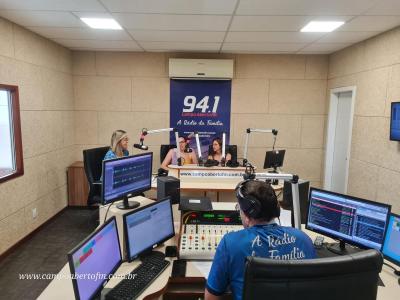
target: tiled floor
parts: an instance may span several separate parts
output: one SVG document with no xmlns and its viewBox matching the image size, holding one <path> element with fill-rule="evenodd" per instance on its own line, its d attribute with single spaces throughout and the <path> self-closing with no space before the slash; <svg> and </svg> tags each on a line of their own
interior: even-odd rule
<svg viewBox="0 0 400 300">
<path fill-rule="evenodd" d="M 30 239 L 22 244 L 10 255 L 0 262 L 0 299 L 5 299 L 9 300 L 18 299 L 36 299 L 47 285 L 49 284 L 50 280 L 19 280 L 19 274 L 32 273 L 58 273 L 67 261 L 67 252 L 73 248 L 91 232 L 98 226 L 98 210 L 68 208 L 38 232 Z"/>
</svg>

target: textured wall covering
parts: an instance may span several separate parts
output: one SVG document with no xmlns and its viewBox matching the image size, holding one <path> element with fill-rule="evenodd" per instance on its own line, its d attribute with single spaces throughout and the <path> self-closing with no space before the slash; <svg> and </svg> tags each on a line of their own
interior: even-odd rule
<svg viewBox="0 0 400 300">
<path fill-rule="evenodd" d="M 140 130 L 144 127 L 152 129 L 169 127 L 169 92 L 168 57 L 233 58 L 235 62 L 235 73 L 232 85 L 231 141 L 239 146 L 239 157 L 243 155 L 244 134 L 246 128 L 275 128 L 279 129 L 277 147 L 287 149 L 285 171 L 298 173 L 301 177 L 311 180 L 315 185 L 320 186 L 324 135 L 324 127 L 326 115 L 326 90 L 328 66 L 328 56 L 264 55 L 238 55 L 172 54 L 158 53 L 82 52 L 73 52 L 73 80 L 74 86 L 77 154 L 77 158 L 81 157 L 81 150 L 88 147 L 108 144 L 113 129 L 122 128 L 129 132 L 132 144 L 138 140 Z M 254 134 L 250 138 L 249 159 L 258 166 L 262 166 L 266 150 L 272 146 L 272 135 Z M 168 142 L 168 136 L 164 134 L 147 136 L 146 141 L 155 153 L 155 170 L 159 165 L 159 144 Z"/>
<path fill-rule="evenodd" d="M 25 175 L 0 184 L 0 254 L 6 250 L 66 206 L 67 202 L 66 175 L 66 167 L 74 161 L 74 108 L 72 78 L 72 61 L 70 51 L 50 41 L 5 20 L 0 18 L 0 82 L 4 84 L 19 85 L 22 137 Z M 32 208 L 37 208 L 38 214 L 37 218 L 33 219 L 32 214 Z"/>
<path fill-rule="evenodd" d="M 400 142 L 389 141 L 390 111 L 390 102 L 400 101 L 400 29 L 398 28 L 385 33 L 347 48 L 330 56 L 328 88 L 332 88 L 355 85 L 357 89 L 355 104 L 355 111 L 352 136 L 348 193 L 353 195 L 391 204 L 394 212 L 400 213 Z"/>
</svg>

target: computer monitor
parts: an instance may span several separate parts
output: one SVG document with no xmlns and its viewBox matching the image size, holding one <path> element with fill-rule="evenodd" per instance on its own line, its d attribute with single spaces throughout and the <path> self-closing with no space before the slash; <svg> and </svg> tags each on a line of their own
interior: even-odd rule
<svg viewBox="0 0 400 300">
<path fill-rule="evenodd" d="M 105 205 L 117 200 L 123 199 L 123 203 L 116 206 L 121 209 L 129 209 L 137 207 L 140 205 L 137 201 L 128 201 L 128 196 L 136 196 L 143 192 L 151 189 L 152 171 L 152 165 L 153 153 L 151 152 L 115 159 L 103 161 L 102 188 L 102 204 Z"/>
<path fill-rule="evenodd" d="M 112 217 L 76 247 L 68 253 L 68 258 L 75 296 L 76 299 L 81 300 L 93 299 L 98 296 L 106 282 L 110 279 L 110 275 L 114 273 L 121 264 L 122 260 L 119 241 L 116 221 L 115 217 Z"/>
<path fill-rule="evenodd" d="M 388 260 L 399 266 L 400 266 L 400 215 L 395 214 L 391 213 L 388 224 L 385 238 L 382 250 L 384 257 Z"/>
<path fill-rule="evenodd" d="M 274 168 L 275 171 L 276 169 L 276 168 L 284 166 L 283 165 L 283 164 L 285 153 L 286 150 L 275 150 L 271 151 L 267 151 L 265 157 L 264 165 L 264 169 Z"/>
<path fill-rule="evenodd" d="M 389 218 L 391 206 L 387 204 L 379 203 L 350 196 L 314 188 L 310 188 L 309 201 L 306 229 L 311 230 L 339 240 L 339 244 L 330 245 L 328 249 L 337 254 L 347 254 L 350 249 L 345 249 L 345 242 L 361 248 L 372 248 L 380 251 L 382 247 L 385 235 L 386 228 Z"/>
<path fill-rule="evenodd" d="M 158 245 L 169 239 L 175 235 L 172 210 L 171 201 L 170 197 L 166 198 L 128 213 L 123 216 L 124 231 L 126 244 L 127 256 L 128 260 L 131 261 L 138 257 L 138 256 L 149 252 Z"/>
<path fill-rule="evenodd" d="M 400 102 L 392 102 L 391 105 L 391 110 L 390 129 L 390 140 L 395 141 L 400 141 Z"/>
</svg>

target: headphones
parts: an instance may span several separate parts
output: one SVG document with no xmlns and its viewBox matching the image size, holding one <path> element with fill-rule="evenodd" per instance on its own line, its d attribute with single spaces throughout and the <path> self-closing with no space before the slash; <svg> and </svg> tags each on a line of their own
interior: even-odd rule
<svg viewBox="0 0 400 300">
<path fill-rule="evenodd" d="M 243 188 L 245 188 L 246 184 L 250 181 L 257 181 L 253 179 L 248 179 L 239 183 L 235 188 L 236 196 L 239 202 L 239 205 L 242 211 L 248 216 L 254 219 L 262 218 L 268 215 L 263 211 L 261 202 L 256 197 L 249 195 L 245 195 Z M 280 206 L 279 208 L 277 197 L 274 190 L 272 189 L 273 194 L 272 199 L 275 205 L 272 209 L 273 210 L 271 214 L 272 218 L 279 218 L 280 214 Z M 257 180 L 259 181 L 268 184 L 263 181 Z"/>
</svg>

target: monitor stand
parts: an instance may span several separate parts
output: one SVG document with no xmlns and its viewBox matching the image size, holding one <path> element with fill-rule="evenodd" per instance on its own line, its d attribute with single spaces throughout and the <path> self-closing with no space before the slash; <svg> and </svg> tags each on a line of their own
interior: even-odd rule
<svg viewBox="0 0 400 300">
<path fill-rule="evenodd" d="M 273 173 L 278 174 L 277 167 L 275 166 L 273 166 L 273 170 L 268 173 Z M 278 185 L 279 183 L 278 179 L 273 179 L 272 181 L 272 185 Z"/>
<path fill-rule="evenodd" d="M 346 244 L 344 241 L 340 240 L 339 243 L 332 243 L 327 245 L 327 250 L 328 250 L 338 255 L 344 255 L 356 253 L 360 251 L 360 250 L 351 247 L 347 247 L 346 249 Z"/>
<path fill-rule="evenodd" d="M 128 201 L 128 197 L 126 194 L 123 198 L 123 202 L 116 205 L 118 209 L 125 210 L 132 209 L 136 208 L 140 206 L 140 203 L 136 201 Z"/>
</svg>

